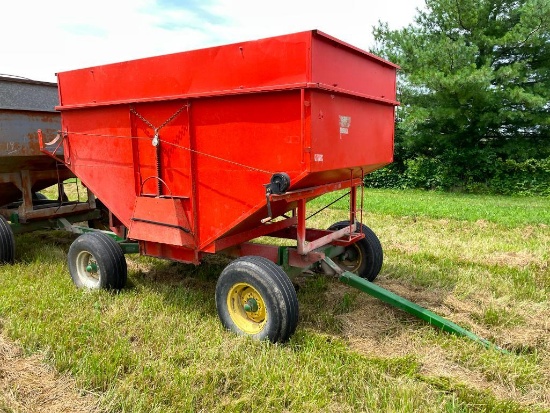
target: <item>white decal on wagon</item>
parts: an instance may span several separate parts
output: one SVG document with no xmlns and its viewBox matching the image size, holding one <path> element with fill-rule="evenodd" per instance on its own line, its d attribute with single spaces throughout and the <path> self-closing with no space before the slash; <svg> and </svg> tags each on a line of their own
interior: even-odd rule
<svg viewBox="0 0 550 413">
<path fill-rule="evenodd" d="M 349 133 L 349 129 L 351 122 L 351 117 L 349 116 L 345 116 L 341 115 L 339 116 L 340 122 L 340 134 L 347 134 Z"/>
</svg>

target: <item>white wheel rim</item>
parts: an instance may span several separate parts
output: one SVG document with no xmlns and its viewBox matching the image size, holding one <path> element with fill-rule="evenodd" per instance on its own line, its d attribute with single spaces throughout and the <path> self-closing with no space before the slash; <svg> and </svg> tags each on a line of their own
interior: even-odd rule
<svg viewBox="0 0 550 413">
<path fill-rule="evenodd" d="M 100 281 L 101 275 L 100 269 L 96 259 L 92 254 L 87 251 L 82 251 L 77 254 L 76 260 L 76 269 L 77 275 L 79 279 L 83 286 L 92 289 L 99 288 Z M 94 271 L 88 271 L 89 266 L 95 266 L 96 270 Z"/>
</svg>

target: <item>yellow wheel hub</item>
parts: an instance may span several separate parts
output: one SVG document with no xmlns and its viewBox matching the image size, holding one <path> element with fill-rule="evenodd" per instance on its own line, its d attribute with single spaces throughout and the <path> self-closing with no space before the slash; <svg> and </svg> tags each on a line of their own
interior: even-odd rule
<svg viewBox="0 0 550 413">
<path fill-rule="evenodd" d="M 236 283 L 229 291 L 227 297 L 227 305 L 229 314 L 232 320 L 240 330 L 247 334 L 253 335 L 259 333 L 264 327 L 267 321 L 267 315 L 263 298 L 255 288 L 246 283 Z"/>
</svg>

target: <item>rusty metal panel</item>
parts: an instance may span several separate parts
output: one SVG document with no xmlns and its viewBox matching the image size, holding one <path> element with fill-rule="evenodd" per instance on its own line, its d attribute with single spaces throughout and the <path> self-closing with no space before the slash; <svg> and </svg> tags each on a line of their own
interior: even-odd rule
<svg viewBox="0 0 550 413">
<path fill-rule="evenodd" d="M 37 133 L 37 129 L 42 129 L 46 136 L 54 136 L 60 128 L 60 114 L 53 109 L 58 100 L 57 87 L 56 83 L 40 82 L 0 77 L 0 173 L 13 172 L 23 169 L 41 170 L 55 165 L 54 161 L 40 152 Z"/>
<path fill-rule="evenodd" d="M 41 128 L 46 136 L 55 136 L 60 127 L 60 113 L 55 111 L 55 106 L 58 100 L 57 84 L 53 83 L 33 81 L 24 79 L 0 77 L 0 206 L 8 204 L 24 197 L 24 187 L 30 187 L 32 191 L 38 191 L 58 182 L 58 177 L 67 178 L 67 168 L 57 165 L 55 160 L 45 155 L 40 151 L 37 130 Z M 28 181 L 28 185 L 23 185 L 23 181 Z"/>
<path fill-rule="evenodd" d="M 46 136 L 55 136 L 60 127 L 60 122 L 59 113 L 15 110 L 6 110 L 0 109 L 0 172 L 12 172 L 22 168 L 35 169 L 41 169 L 46 166 L 50 166 L 54 163 L 52 159 L 43 155 L 40 151 L 37 133 L 37 129 L 42 129 Z"/>
</svg>

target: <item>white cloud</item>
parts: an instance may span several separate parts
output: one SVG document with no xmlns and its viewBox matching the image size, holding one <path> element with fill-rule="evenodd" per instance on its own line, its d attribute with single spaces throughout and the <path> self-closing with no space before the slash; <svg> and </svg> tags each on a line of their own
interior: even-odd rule
<svg viewBox="0 0 550 413">
<path fill-rule="evenodd" d="M 30 1 L 7 1 L 2 6 L 3 23 L 0 27 L 0 73 L 23 76 L 38 80 L 55 81 L 55 73 L 85 67 L 259 38 L 312 29 L 318 29 L 360 48 L 367 49 L 372 45 L 372 26 L 379 20 L 390 22 L 391 27 L 400 27 L 411 22 L 416 8 L 423 4 L 423 0 L 387 0 L 382 2 L 369 0 L 341 0 L 333 2 L 322 0 L 280 0 L 276 2 L 265 2 L 258 0 L 222 0 L 183 2 L 203 7 L 205 13 L 190 9 L 161 6 L 154 0 L 96 0 L 92 3 L 72 0 Z M 209 14 L 217 17 L 204 21 Z"/>
</svg>

